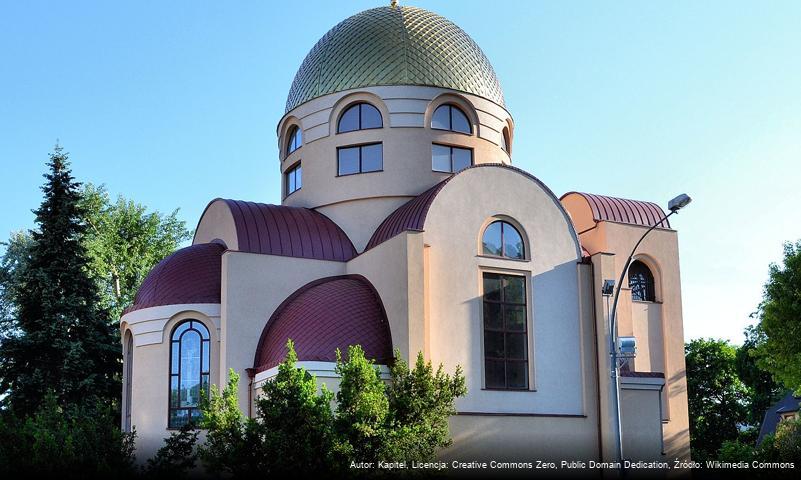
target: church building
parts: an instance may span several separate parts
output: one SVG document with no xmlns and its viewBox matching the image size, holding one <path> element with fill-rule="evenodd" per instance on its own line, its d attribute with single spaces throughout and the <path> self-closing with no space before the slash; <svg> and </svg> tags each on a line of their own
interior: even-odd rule
<svg viewBox="0 0 801 480">
<path fill-rule="evenodd" d="M 624 458 L 658 460 L 690 457 L 677 234 L 659 204 L 577 191 L 558 196 L 533 174 L 515 166 L 516 127 L 494 69 L 477 44 L 456 24 L 430 11 L 392 4 L 351 15 L 322 36 L 300 65 L 287 97 L 285 114 L 277 121 L 278 157 L 274 166 L 282 171 L 281 205 L 222 198 L 212 199 L 199 219 L 192 244 L 173 253 L 152 269 L 120 321 L 124 355 L 123 427 L 137 430 L 138 458 L 148 458 L 174 429 L 199 416 L 200 391 L 226 383 L 229 368 L 241 374 L 239 402 L 243 415 L 254 416 L 254 401 L 285 355 L 287 338 L 294 340 L 300 365 L 336 391 L 335 351 L 358 343 L 384 372 L 396 349 L 405 360 L 419 354 L 451 373 L 461 365 L 468 389 L 450 422 L 453 445 L 441 453 L 442 459 L 479 460 L 567 459 L 613 461 L 616 454 L 616 402 L 610 376 L 609 296 L 602 291 L 606 280 L 618 280 L 635 243 L 652 226 L 657 226 L 638 248 L 622 286 L 617 313 L 617 335 L 636 339 L 636 356 L 620 367 L 620 420 Z"/>
</svg>

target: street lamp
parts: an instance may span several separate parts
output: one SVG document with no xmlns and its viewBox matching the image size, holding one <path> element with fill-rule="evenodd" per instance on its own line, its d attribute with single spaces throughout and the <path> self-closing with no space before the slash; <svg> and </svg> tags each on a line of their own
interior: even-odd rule
<svg viewBox="0 0 801 480">
<path fill-rule="evenodd" d="M 622 465 L 623 458 L 622 435 L 620 408 L 619 368 L 618 357 L 631 358 L 631 354 L 628 350 L 621 355 L 618 351 L 618 339 L 616 323 L 616 313 L 620 293 L 623 282 L 636 250 L 648 234 L 668 218 L 690 203 L 692 199 L 686 194 L 681 194 L 671 200 L 668 204 L 669 213 L 665 215 L 647 230 L 635 245 L 627 259 L 616 286 L 610 318 L 610 341 L 609 346 L 611 361 L 611 370 L 610 374 L 613 397 L 615 420 L 615 436 L 617 461 Z M 614 282 L 608 279 L 604 284 L 603 293 L 608 296 L 609 284 Z"/>
</svg>

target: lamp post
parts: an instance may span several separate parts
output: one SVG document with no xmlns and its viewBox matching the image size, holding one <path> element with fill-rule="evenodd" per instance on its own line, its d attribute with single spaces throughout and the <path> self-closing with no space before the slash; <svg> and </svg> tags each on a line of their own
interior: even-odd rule
<svg viewBox="0 0 801 480">
<path fill-rule="evenodd" d="M 691 199 L 687 194 L 681 194 L 671 200 L 668 204 L 669 213 L 665 215 L 646 231 L 634 246 L 621 272 L 620 277 L 616 285 L 610 318 L 610 345 L 611 369 L 610 373 L 614 407 L 615 424 L 616 461 L 622 465 L 623 457 L 622 434 L 620 408 L 619 370 L 618 359 L 618 339 L 616 321 L 617 306 L 621 289 L 623 282 L 636 250 L 649 233 L 668 218 L 690 203 Z M 604 290 L 609 291 L 609 279 L 604 286 Z"/>
</svg>

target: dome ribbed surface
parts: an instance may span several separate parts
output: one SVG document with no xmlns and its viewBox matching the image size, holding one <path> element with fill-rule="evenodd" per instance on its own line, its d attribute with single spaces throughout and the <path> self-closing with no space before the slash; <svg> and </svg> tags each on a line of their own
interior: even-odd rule
<svg viewBox="0 0 801 480">
<path fill-rule="evenodd" d="M 504 99 L 500 84 L 490 63 L 477 44 L 459 27 L 444 17 L 420 8 L 405 6 L 386 6 L 363 11 L 339 23 L 323 36 L 307 55 L 295 77 L 286 102 L 286 112 L 307 101 L 323 95 L 361 87 L 388 85 L 416 85 L 448 88 L 477 95 L 504 106 Z"/>
</svg>

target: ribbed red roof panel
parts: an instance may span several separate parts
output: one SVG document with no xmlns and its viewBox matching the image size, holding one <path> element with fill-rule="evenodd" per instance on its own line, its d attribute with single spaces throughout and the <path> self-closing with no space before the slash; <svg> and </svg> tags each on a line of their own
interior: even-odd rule
<svg viewBox="0 0 801 480">
<path fill-rule="evenodd" d="M 591 209 L 594 221 L 610 221 L 651 227 L 666 215 L 661 207 L 655 203 L 579 192 L 569 192 L 561 197 L 573 194 L 581 195 L 587 202 Z M 671 228 L 668 220 L 663 220 L 657 227 L 667 229 Z"/>
<path fill-rule="evenodd" d="M 145 278 L 136 295 L 133 305 L 127 308 L 124 313 L 150 307 L 179 304 L 206 303 L 221 303 L 221 257 L 226 247 L 216 243 L 208 243 L 189 246 L 178 250 L 158 263 Z"/>
<path fill-rule="evenodd" d="M 392 213 L 381 223 L 372 236 L 365 249 L 368 250 L 399 234 L 404 231 L 410 230 L 415 231 L 421 231 L 424 226 L 426 216 L 431 205 L 436 196 L 443 187 L 454 176 L 451 176 L 402 205 Z"/>
<path fill-rule="evenodd" d="M 264 371 L 278 365 L 287 355 L 286 343 L 288 339 L 293 340 L 298 359 L 302 361 L 336 361 L 336 349 L 346 353 L 348 346 L 358 344 L 364 349 L 366 356 L 383 365 L 393 358 L 391 335 L 385 312 L 379 296 L 368 280 L 361 276 L 351 275 L 320 279 L 301 287 L 281 304 L 270 318 L 261 335 L 254 360 L 254 368 L 258 371 Z"/>
<path fill-rule="evenodd" d="M 223 200 L 228 205 L 233 217 L 239 245 L 238 250 L 243 252 L 337 261 L 348 261 L 357 255 L 357 251 L 348 237 L 341 228 L 323 214 L 306 208 L 274 205 L 234 200 Z"/>
</svg>

